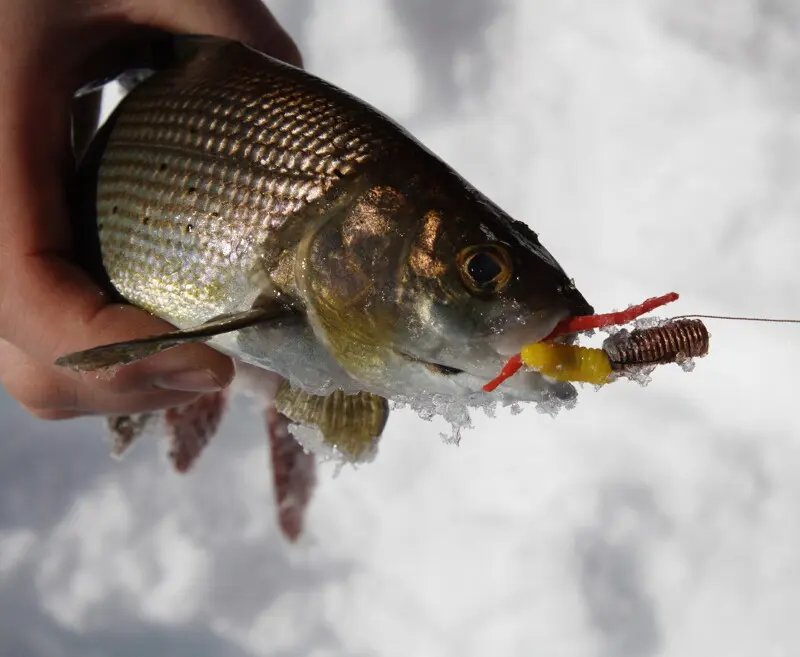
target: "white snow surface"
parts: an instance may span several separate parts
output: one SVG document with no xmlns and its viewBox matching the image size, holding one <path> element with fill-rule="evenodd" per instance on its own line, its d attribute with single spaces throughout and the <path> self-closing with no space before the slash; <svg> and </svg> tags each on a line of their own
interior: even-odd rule
<svg viewBox="0 0 800 657">
<path fill-rule="evenodd" d="M 115 655 L 347 657 L 589 657 L 793 657 L 800 652 L 800 446 L 796 375 L 800 364 L 800 327 L 709 321 L 712 353 L 687 374 L 675 365 L 658 369 L 646 389 L 626 380 L 596 391 L 587 386 L 575 408 L 554 418 L 531 411 L 477 416 L 457 447 L 439 439 L 445 425 L 402 411 L 392 416 L 375 462 L 355 468 L 324 464 L 301 543 L 289 547 L 277 531 L 262 421 L 247 400 L 238 400 L 216 439 L 189 477 L 171 473 L 157 442 L 139 443 L 122 463 L 109 459 L 97 419 L 53 424 L 31 420 L 6 397 L 0 398 L 0 652 L 14 657 Z M 349 0 L 282 0 L 270 4 L 300 42 L 310 70 L 357 94 L 396 118 L 507 211 L 531 225 L 599 312 L 673 290 L 683 296 L 668 312 L 800 316 L 800 85 L 800 6 L 792 0 L 506 0 Z"/>
</svg>

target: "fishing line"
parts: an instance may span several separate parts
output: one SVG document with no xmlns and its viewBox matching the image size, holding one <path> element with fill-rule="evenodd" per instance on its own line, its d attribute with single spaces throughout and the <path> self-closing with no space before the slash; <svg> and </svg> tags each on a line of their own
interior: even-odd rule
<svg viewBox="0 0 800 657">
<path fill-rule="evenodd" d="M 773 323 L 779 323 L 800 324 L 800 319 L 773 318 L 759 317 L 735 316 L 704 314 L 685 314 L 672 317 L 671 320 L 675 320 L 689 318 L 718 319 L 725 320 Z"/>
<path fill-rule="evenodd" d="M 571 317 L 559 322 L 550 334 L 540 341 L 544 346 L 537 344 L 525 346 L 520 353 L 513 355 L 495 378 L 483 387 L 484 391 L 491 392 L 527 364 L 547 373 L 563 380 L 581 381 L 597 383 L 596 364 L 588 358 L 588 354 L 603 353 L 609 367 L 617 372 L 632 366 L 678 363 L 690 358 L 706 356 L 709 348 L 709 334 L 701 319 L 708 319 L 789 324 L 800 324 L 800 319 L 706 314 L 683 314 L 664 320 L 657 326 L 635 329 L 631 332 L 623 331 L 605 341 L 602 349 L 596 349 L 547 343 L 564 335 L 613 326 L 622 326 L 649 312 L 678 299 L 679 294 L 672 292 L 661 296 L 650 298 L 625 310 L 602 314 Z M 599 380 L 605 382 L 604 369 Z M 534 364 L 534 354 L 541 362 Z"/>
</svg>

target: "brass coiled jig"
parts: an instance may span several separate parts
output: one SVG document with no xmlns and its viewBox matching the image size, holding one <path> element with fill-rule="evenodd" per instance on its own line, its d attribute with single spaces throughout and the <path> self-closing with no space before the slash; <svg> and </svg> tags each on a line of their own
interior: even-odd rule
<svg viewBox="0 0 800 657">
<path fill-rule="evenodd" d="M 709 348 L 709 332 L 701 320 L 682 319 L 669 322 L 663 325 L 644 329 L 638 329 L 631 332 L 623 331 L 606 339 L 602 348 L 607 355 L 614 370 L 621 370 L 628 366 L 670 363 L 685 359 L 706 356 Z"/>
<path fill-rule="evenodd" d="M 555 338 L 583 331 L 628 323 L 641 315 L 678 299 L 676 292 L 648 299 L 643 303 L 618 312 L 569 318 L 558 325 L 545 340 L 525 346 L 508 360 L 499 374 L 482 388 L 486 392 L 491 392 L 525 365 L 553 379 L 602 385 L 619 378 L 611 375 L 615 372 L 624 375 L 632 375 L 636 367 L 670 363 L 678 363 L 686 369 L 690 367 L 690 359 L 702 357 L 708 354 L 710 336 L 703 322 L 697 319 L 678 317 L 656 326 L 631 331 L 623 330 L 606 339 L 601 349 L 551 342 Z M 721 317 L 706 315 L 702 317 Z"/>
</svg>

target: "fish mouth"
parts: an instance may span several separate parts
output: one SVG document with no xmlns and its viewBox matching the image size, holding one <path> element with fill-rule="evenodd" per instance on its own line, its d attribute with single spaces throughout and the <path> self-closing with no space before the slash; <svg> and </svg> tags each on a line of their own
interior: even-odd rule
<svg viewBox="0 0 800 657">
<path fill-rule="evenodd" d="M 524 346 L 541 341 L 551 333 L 558 323 L 572 314 L 565 310 L 532 317 L 528 320 L 515 324 L 488 340 L 488 351 L 484 351 L 483 359 L 476 355 L 476 362 L 457 367 L 452 364 L 425 360 L 407 353 L 399 352 L 405 359 L 419 363 L 436 375 L 450 377 L 465 374 L 488 380 L 496 375 L 496 371 L 509 357 L 520 352 Z"/>
<path fill-rule="evenodd" d="M 557 324 L 571 315 L 568 310 L 550 313 L 545 317 L 534 317 L 529 320 L 510 327 L 490 340 L 491 347 L 503 358 L 507 358 L 519 353 L 524 346 L 539 342 L 552 333 Z"/>
</svg>

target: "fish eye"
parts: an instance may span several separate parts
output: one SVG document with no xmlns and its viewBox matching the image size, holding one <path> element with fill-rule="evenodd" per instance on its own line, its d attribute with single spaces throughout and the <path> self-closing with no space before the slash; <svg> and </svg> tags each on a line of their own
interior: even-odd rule
<svg viewBox="0 0 800 657">
<path fill-rule="evenodd" d="M 476 294 L 488 294 L 500 292 L 508 284 L 511 279 L 512 270 L 510 254 L 504 246 L 497 244 L 485 244 L 468 247 L 460 252 L 458 257 L 460 274 L 469 291 Z"/>
</svg>

